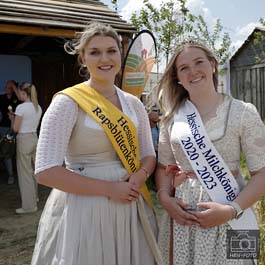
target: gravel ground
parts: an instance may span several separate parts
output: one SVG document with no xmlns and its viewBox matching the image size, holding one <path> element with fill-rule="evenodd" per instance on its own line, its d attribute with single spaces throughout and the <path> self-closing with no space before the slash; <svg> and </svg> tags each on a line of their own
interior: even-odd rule
<svg viewBox="0 0 265 265">
<path fill-rule="evenodd" d="M 50 190 L 43 186 L 39 186 L 39 195 L 40 201 L 38 206 L 39 210 L 35 213 L 23 215 L 19 215 L 15 214 L 15 209 L 21 207 L 20 196 L 17 181 L 12 185 L 7 185 L 6 180 L 1 173 L 0 178 L 0 265 L 29 265 L 30 263 L 35 240 L 38 223 L 43 207 Z"/>
</svg>

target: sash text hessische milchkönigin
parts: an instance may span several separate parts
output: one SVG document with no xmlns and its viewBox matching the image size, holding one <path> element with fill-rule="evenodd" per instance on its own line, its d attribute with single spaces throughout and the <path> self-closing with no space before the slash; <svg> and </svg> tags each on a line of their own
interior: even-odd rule
<svg viewBox="0 0 265 265">
<path fill-rule="evenodd" d="M 126 119 L 122 116 L 115 122 L 113 122 L 108 118 L 106 114 L 102 113 L 102 109 L 100 107 L 96 107 L 92 112 L 101 120 L 101 124 L 112 134 L 115 140 L 124 156 L 124 157 L 129 165 L 133 173 L 137 170 L 135 163 L 137 147 L 134 142 L 135 136 L 133 136 L 131 131 L 127 123 L 128 123 Z M 122 136 L 122 131 L 118 128 L 119 124 L 122 128 L 125 133 L 126 137 L 126 139 L 125 140 L 123 134 Z M 127 141 L 128 144 L 126 144 L 126 140 Z M 129 149 L 128 150 L 128 146 L 129 144 Z"/>
<path fill-rule="evenodd" d="M 200 175 L 205 176 L 203 179 L 205 183 L 209 183 L 212 178 L 210 172 L 207 172 L 207 167 L 210 167 L 212 171 L 216 177 L 213 181 L 217 178 L 227 195 L 226 198 L 228 201 L 232 201 L 236 198 L 235 189 L 231 186 L 230 181 L 228 174 L 225 170 L 220 164 L 220 162 L 217 156 L 213 154 L 213 150 L 211 148 L 207 147 L 204 141 L 205 136 L 200 134 L 199 125 L 197 126 L 195 119 L 197 117 L 195 111 L 194 113 L 187 115 L 187 120 L 194 140 L 201 151 L 195 151 L 197 156 L 192 156 L 196 159 L 192 159 L 196 161 L 200 154 L 202 154 L 207 162 L 208 165 L 203 166 L 204 170 L 198 168 L 197 173 L 204 172 Z M 184 143 L 184 149 L 185 147 L 185 143 L 188 148 L 189 146 L 186 140 L 181 142 Z M 211 189 L 218 184 L 216 182 L 214 186 L 213 184 L 210 189 Z M 206 176 L 209 176 L 208 180 L 207 180 Z M 197 147 L 193 146 L 195 149 Z M 196 162 L 197 166 L 199 164 Z M 211 186 L 206 186 L 207 188 Z"/>
</svg>

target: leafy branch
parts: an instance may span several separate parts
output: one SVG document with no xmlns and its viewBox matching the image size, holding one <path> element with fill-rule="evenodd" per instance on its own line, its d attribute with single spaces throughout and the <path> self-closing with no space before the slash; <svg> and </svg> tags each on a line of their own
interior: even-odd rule
<svg viewBox="0 0 265 265">
<path fill-rule="evenodd" d="M 221 64 L 225 62 L 230 55 L 229 49 L 231 44 L 231 40 L 229 35 L 227 32 L 223 32 L 223 28 L 219 19 L 217 19 L 211 32 L 207 24 L 201 15 L 197 16 L 193 15 L 186 6 L 187 0 L 170 0 L 161 3 L 159 8 L 154 7 L 149 0 L 144 0 L 144 6 L 139 13 L 134 12 L 131 16 L 131 22 L 139 31 L 143 29 L 148 29 L 153 32 L 157 40 L 158 52 L 159 56 L 165 58 L 167 64 L 169 58 L 177 44 L 187 37 L 195 37 L 205 42 L 212 48 Z"/>
</svg>

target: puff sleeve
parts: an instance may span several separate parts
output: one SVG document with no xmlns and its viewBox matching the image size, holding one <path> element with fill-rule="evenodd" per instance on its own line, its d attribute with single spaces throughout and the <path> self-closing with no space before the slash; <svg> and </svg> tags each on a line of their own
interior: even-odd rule
<svg viewBox="0 0 265 265">
<path fill-rule="evenodd" d="M 72 99 L 65 95 L 57 95 L 51 103 L 44 116 L 42 121 L 39 139 L 37 147 L 35 167 L 35 174 L 36 174 L 46 169 L 56 166 L 62 166 L 67 150 L 68 144 L 72 131 L 77 119 L 78 111 L 78 106 Z"/>
<path fill-rule="evenodd" d="M 140 158 L 142 159 L 147 156 L 156 156 L 154 149 L 152 138 L 150 125 L 148 116 L 144 106 L 140 100 L 136 99 L 135 100 L 135 110 L 138 122 L 139 122 L 138 129 L 138 135 L 140 150 Z"/>
<path fill-rule="evenodd" d="M 158 162 L 163 165 L 166 166 L 169 164 L 175 164 L 176 162 L 176 161 L 173 154 L 172 147 L 170 141 L 170 135 L 171 127 L 172 123 L 168 122 L 168 123 L 162 125 L 160 129 L 159 141 L 158 150 Z"/>
<path fill-rule="evenodd" d="M 241 140 L 240 138 L 242 150 L 246 157 L 249 171 L 256 171 L 264 167 L 265 167 L 265 127 L 255 106 L 247 102 L 244 111 L 241 118 L 240 134 Z"/>
</svg>

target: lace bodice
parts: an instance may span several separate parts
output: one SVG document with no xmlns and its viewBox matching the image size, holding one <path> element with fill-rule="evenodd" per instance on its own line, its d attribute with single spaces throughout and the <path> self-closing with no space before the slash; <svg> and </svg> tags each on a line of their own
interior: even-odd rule
<svg viewBox="0 0 265 265">
<path fill-rule="evenodd" d="M 57 95 L 50 105 L 43 118 L 39 140 L 37 148 L 36 165 L 35 172 L 37 173 L 53 166 L 62 166 L 64 159 L 67 166 L 83 164 L 94 164 L 103 161 L 109 162 L 119 159 L 102 127 L 92 118 L 79 108 L 77 104 L 72 99 L 65 95 Z M 122 91 L 116 87 L 121 104 L 123 112 L 132 119 L 137 128 L 141 159 L 147 156 L 155 156 L 152 140 L 148 116 L 143 105 L 138 98 Z"/>
<path fill-rule="evenodd" d="M 241 151 L 245 154 L 249 171 L 254 171 L 258 170 L 265 166 L 265 127 L 254 105 L 235 99 L 233 99 L 229 96 L 225 96 L 223 103 L 219 106 L 215 117 L 206 122 L 205 127 L 210 138 L 218 151 L 231 170 L 237 170 L 239 166 L 240 156 Z M 175 163 L 177 160 L 183 170 L 192 170 L 190 164 L 182 150 L 179 142 L 173 142 L 171 133 L 172 121 L 161 127 L 158 156 L 160 163 L 165 165 Z"/>
</svg>

